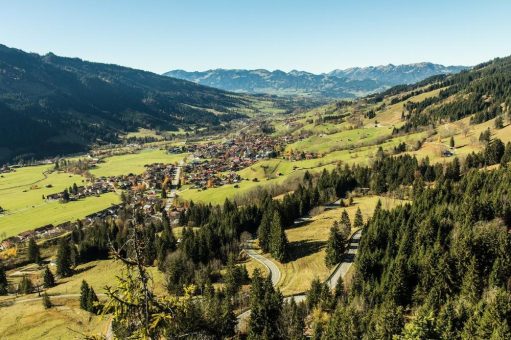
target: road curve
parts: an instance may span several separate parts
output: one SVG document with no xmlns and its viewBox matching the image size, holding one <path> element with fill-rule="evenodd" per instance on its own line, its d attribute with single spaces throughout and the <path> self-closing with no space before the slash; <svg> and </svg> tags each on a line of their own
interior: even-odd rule
<svg viewBox="0 0 511 340">
<path fill-rule="evenodd" d="M 273 286 L 276 286 L 280 280 L 281 276 L 281 273 L 279 269 L 275 264 L 275 263 L 263 256 L 257 253 L 254 249 L 250 248 L 251 249 L 246 249 L 247 254 L 252 258 L 262 264 L 267 268 L 270 273 Z M 252 240 L 251 243 L 253 242 Z"/>
<path fill-rule="evenodd" d="M 342 262 L 338 264 L 335 269 L 325 282 L 331 289 L 335 288 L 340 278 L 344 279 L 348 271 L 353 264 L 358 250 L 362 233 L 362 228 L 353 234 L 350 241 L 347 252 L 344 254 Z M 275 287 L 280 279 L 281 273 L 277 266 L 270 260 L 258 254 L 253 249 L 247 250 L 248 255 L 267 267 L 271 274 L 273 284 Z M 246 327 L 248 324 L 248 319 L 250 315 L 250 309 L 237 316 L 238 324 L 238 329 L 243 326 Z M 299 295 L 295 295 L 284 298 L 284 301 L 288 302 L 292 300 L 298 303 L 306 300 L 306 294 L 301 294 Z"/>
</svg>

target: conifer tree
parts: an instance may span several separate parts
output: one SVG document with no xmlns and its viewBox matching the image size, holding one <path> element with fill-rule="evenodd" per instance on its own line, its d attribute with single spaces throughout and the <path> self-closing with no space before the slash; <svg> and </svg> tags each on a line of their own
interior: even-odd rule
<svg viewBox="0 0 511 340">
<path fill-rule="evenodd" d="M 62 238 L 59 244 L 56 263 L 57 267 L 57 274 L 63 277 L 68 277 L 72 275 L 72 270 L 71 266 L 72 262 L 70 245 L 68 239 Z"/>
<path fill-rule="evenodd" d="M 498 129 L 502 129 L 504 126 L 504 121 L 502 115 L 499 115 L 495 120 L 495 128 Z"/>
<path fill-rule="evenodd" d="M 88 283 L 84 280 L 82 280 L 82 282 L 80 290 L 80 308 L 84 310 L 88 310 L 88 305 L 89 293 L 90 289 Z"/>
<path fill-rule="evenodd" d="M 481 286 L 482 286 L 480 274 L 477 269 L 477 259 L 473 256 L 466 270 L 463 280 L 460 294 L 466 298 L 466 299 L 472 303 L 476 303 L 479 300 L 481 292 Z"/>
<path fill-rule="evenodd" d="M 21 294 L 27 294 L 32 293 L 34 287 L 32 282 L 28 276 L 24 275 L 18 287 L 18 292 Z"/>
<path fill-rule="evenodd" d="M 263 251 L 264 252 L 269 252 L 270 250 L 271 227 L 271 223 L 273 215 L 273 211 L 271 210 L 266 210 L 263 214 L 258 230 L 258 235 L 259 245 Z"/>
<path fill-rule="evenodd" d="M 349 237 L 349 236 L 351 232 L 351 222 L 348 214 L 346 210 L 347 209 L 344 209 L 341 216 L 340 229 L 341 232 L 345 238 Z"/>
<path fill-rule="evenodd" d="M 270 250 L 273 257 L 281 262 L 285 260 L 287 253 L 288 240 L 281 222 L 280 214 L 275 210 L 271 224 L 271 237 L 270 242 L 271 248 Z"/>
<path fill-rule="evenodd" d="M 28 254 L 28 260 L 33 263 L 40 264 L 41 262 L 40 250 L 34 238 L 30 238 L 28 245 L 27 256 Z"/>
<path fill-rule="evenodd" d="M 55 286 L 55 280 L 54 276 L 48 266 L 46 266 L 45 269 L 43 277 L 44 283 L 44 287 L 46 288 L 50 288 L 54 286 Z"/>
<path fill-rule="evenodd" d="M 362 227 L 364 223 L 363 220 L 362 212 L 361 212 L 360 208 L 357 208 L 357 210 L 355 216 L 353 225 L 355 229 L 358 229 Z"/>
<path fill-rule="evenodd" d="M 43 307 L 46 309 L 48 309 L 52 307 L 53 305 L 50 299 L 50 298 L 46 292 L 45 291 L 42 295 L 42 299 Z"/>
<path fill-rule="evenodd" d="M 451 136 L 449 144 L 451 148 L 454 148 L 455 146 L 455 141 L 453 136 Z"/>
<path fill-rule="evenodd" d="M 97 304 L 99 301 L 97 296 L 95 293 L 94 289 L 91 287 L 89 287 L 89 290 L 87 298 L 87 309 L 85 309 L 91 313 L 92 313 L 96 314 L 98 310 Z"/>
<path fill-rule="evenodd" d="M 0 295 L 7 295 L 8 291 L 8 283 L 5 271 L 3 266 L 0 263 Z"/>
<path fill-rule="evenodd" d="M 344 284 L 344 282 L 341 276 L 340 275 L 336 285 L 334 293 L 334 298 L 336 302 L 340 301 L 342 299 L 346 296 L 346 292 Z"/>
<path fill-rule="evenodd" d="M 335 221 L 333 225 L 330 230 L 330 234 L 327 242 L 325 259 L 325 263 L 328 268 L 330 268 L 339 263 L 341 259 L 345 249 L 345 240 L 344 236 L 340 231 L 338 227 L 338 223 Z"/>
<path fill-rule="evenodd" d="M 280 327 L 280 322 L 282 311 L 283 298 L 280 292 L 275 290 L 272 284 L 270 275 L 265 281 L 261 278 L 258 270 L 254 272 L 253 283 L 251 289 L 251 315 L 249 323 L 249 330 L 248 339 L 282 339 L 282 333 Z"/>
</svg>

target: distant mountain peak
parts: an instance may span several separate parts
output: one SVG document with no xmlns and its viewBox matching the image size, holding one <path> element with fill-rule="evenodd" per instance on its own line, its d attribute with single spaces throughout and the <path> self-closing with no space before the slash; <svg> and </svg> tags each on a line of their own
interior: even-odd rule
<svg viewBox="0 0 511 340">
<path fill-rule="evenodd" d="M 235 92 L 276 94 L 281 95 L 304 95 L 337 98 L 351 98 L 377 92 L 399 84 L 411 84 L 435 75 L 456 73 L 468 67 L 461 66 L 446 66 L 425 62 L 420 62 L 413 64 L 396 65 L 392 64 L 363 67 L 355 67 L 344 69 L 337 69 L 327 73 L 317 74 L 294 69 L 288 72 L 277 70 L 270 71 L 265 69 L 246 70 L 242 69 L 218 69 L 189 72 L 182 70 L 169 71 L 163 75 L 191 81 L 199 84 Z"/>
</svg>

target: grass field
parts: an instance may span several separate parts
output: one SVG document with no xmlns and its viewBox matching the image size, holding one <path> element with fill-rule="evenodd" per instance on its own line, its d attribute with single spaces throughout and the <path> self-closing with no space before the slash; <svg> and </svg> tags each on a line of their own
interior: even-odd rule
<svg viewBox="0 0 511 340">
<path fill-rule="evenodd" d="M 415 102 L 419 102 L 427 98 L 433 97 L 438 95 L 442 89 L 438 89 L 428 92 L 423 93 L 412 97 L 406 100 L 389 106 L 382 112 L 377 114 L 371 121 L 375 121 L 376 120 L 380 123 L 387 126 L 398 125 L 402 124 L 401 117 L 404 105 L 407 101 Z"/>
<path fill-rule="evenodd" d="M 0 232 L 1 238 L 12 236 L 24 231 L 34 229 L 48 224 L 52 224 L 56 225 L 65 222 L 80 219 L 90 214 L 104 209 L 112 205 L 120 202 L 120 196 L 116 193 L 108 193 L 97 197 L 88 197 L 88 198 L 63 204 L 56 201 L 48 202 L 43 201 L 39 204 L 28 208 L 25 210 L 20 210 L 12 214 L 0 215 Z"/>
<path fill-rule="evenodd" d="M 286 230 L 286 234 L 289 242 L 290 250 L 290 261 L 284 264 L 277 263 L 281 271 L 282 275 L 279 287 L 284 295 L 289 295 L 303 292 L 310 288 L 310 283 L 314 278 L 318 278 L 323 281 L 328 277 L 331 272 L 326 266 L 324 261 L 325 253 L 325 243 L 328 238 L 330 229 L 335 220 L 339 220 L 344 207 L 335 209 L 327 210 L 318 215 L 314 216 L 312 220 L 300 226 Z M 346 209 L 352 222 L 353 222 L 357 208 L 361 209 L 365 222 L 372 214 L 379 198 L 381 199 L 383 208 L 389 209 L 403 202 L 398 200 L 385 197 L 373 196 L 354 198 L 354 204 Z"/>
<path fill-rule="evenodd" d="M 15 235 L 21 232 L 39 227 L 48 224 L 57 224 L 78 219 L 107 207 L 120 201 L 119 194 L 111 193 L 97 197 L 90 197 L 79 201 L 62 204 L 55 202 L 47 202 L 42 198 L 48 195 L 60 192 L 74 184 L 81 185 L 85 181 L 82 176 L 59 172 L 46 173 L 53 165 L 38 166 L 18 168 L 15 172 L 2 174 L 0 178 L 0 206 L 7 211 L 0 216 L 0 237 L 3 238 Z M 107 176 L 134 173 L 141 173 L 145 170 L 144 165 L 158 162 L 175 163 L 187 156 L 183 154 L 177 155 L 167 154 L 164 150 L 152 149 L 138 153 L 106 158 L 105 163 L 101 163 L 98 167 L 90 172 L 96 176 Z"/>
<path fill-rule="evenodd" d="M 18 303 L 8 307 L 1 307 L 0 338 L 5 340 L 32 339 L 49 339 L 56 340 L 83 339 L 84 335 L 105 334 L 109 320 L 100 316 L 95 316 L 79 308 L 79 301 L 76 299 L 56 299 L 52 300 L 54 307 L 50 309 L 44 309 L 40 300 L 30 302 Z"/>
<path fill-rule="evenodd" d="M 169 154 L 164 150 L 155 149 L 151 150 L 144 150 L 138 153 L 109 157 L 104 159 L 105 163 L 100 163 L 97 168 L 90 171 L 92 175 L 97 177 L 108 176 L 112 176 L 132 173 L 137 174 L 143 173 L 145 169 L 144 165 L 161 162 L 164 163 L 173 163 L 178 162 L 186 157 L 186 154 Z"/>
<path fill-rule="evenodd" d="M 352 145 L 355 147 L 364 143 L 374 143 L 381 137 L 391 135 L 392 129 L 387 127 L 380 128 L 378 127 L 370 127 L 366 128 L 347 130 L 328 135 L 326 134 L 315 135 L 287 146 L 285 150 L 296 150 L 320 153 L 325 153 L 331 151 L 332 148 L 341 147 L 346 147 Z"/>
<path fill-rule="evenodd" d="M 32 294 L 20 296 L 15 299 L 16 303 L 10 306 L 1 308 L 0 339 L 83 339 L 81 334 L 96 335 L 105 332 L 108 322 L 108 317 L 95 316 L 80 309 L 78 296 L 65 296 L 80 294 L 80 287 L 83 279 L 94 289 L 97 294 L 103 294 L 105 285 L 116 286 L 116 277 L 122 273 L 123 265 L 118 261 L 108 260 L 94 261 L 78 266 L 74 275 L 57 281 L 57 285 L 46 291 L 56 306 L 48 310 L 44 309 L 40 300 L 32 301 L 22 301 L 38 298 L 37 294 Z M 37 277 L 40 272 L 33 264 L 7 272 L 10 281 L 17 280 L 25 273 L 30 276 L 34 282 L 38 281 Z M 163 274 L 154 267 L 150 267 L 149 270 L 152 276 L 155 293 L 160 295 L 165 293 Z M 4 296 L 0 301 L 13 300 Z M 100 300 L 105 299 L 101 295 Z"/>
<path fill-rule="evenodd" d="M 74 184 L 81 185 L 84 178 L 78 175 L 59 172 L 55 172 L 45 175 L 44 172 L 53 166 L 40 166 L 19 168 L 15 172 L 3 174 L 0 178 L 0 206 L 7 211 L 0 216 L 0 235 L 8 237 L 23 231 L 31 229 L 51 223 L 60 223 L 72 219 L 83 217 L 95 211 L 106 208 L 112 203 L 117 203 L 119 198 L 114 194 L 105 195 L 99 198 L 94 197 L 64 205 L 57 202 L 47 202 L 42 197 L 62 191 Z"/>
</svg>

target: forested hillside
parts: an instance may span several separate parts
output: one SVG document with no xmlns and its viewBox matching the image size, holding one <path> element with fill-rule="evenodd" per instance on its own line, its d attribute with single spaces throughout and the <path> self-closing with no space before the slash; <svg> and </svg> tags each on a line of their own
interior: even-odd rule
<svg viewBox="0 0 511 340">
<path fill-rule="evenodd" d="M 19 157 L 26 158 L 62 154 L 84 150 L 93 142 L 115 142 L 119 132 L 135 130 L 140 127 L 168 130 L 174 130 L 181 126 L 200 122 L 203 126 L 212 125 L 240 116 L 237 109 L 246 106 L 244 99 L 219 90 L 202 86 L 189 82 L 120 66 L 88 62 L 75 58 L 63 58 L 50 53 L 42 56 L 0 45 L 0 150 L 0 162 Z"/>
<path fill-rule="evenodd" d="M 407 102 L 410 92 L 419 86 L 402 86 L 389 90 L 385 93 L 372 97 L 374 102 L 382 101 L 385 95 L 396 95 L 392 103 L 405 101 L 403 116 L 405 122 L 399 131 L 412 131 L 423 126 L 433 125 L 443 122 L 453 122 L 468 116 L 473 115 L 470 120 L 472 124 L 478 124 L 494 118 L 500 115 L 509 113 L 511 105 L 511 57 L 499 58 L 492 61 L 478 65 L 469 71 L 464 71 L 456 75 L 434 77 L 420 84 L 429 90 L 436 89 L 441 89 L 438 95 L 418 102 Z"/>
</svg>

